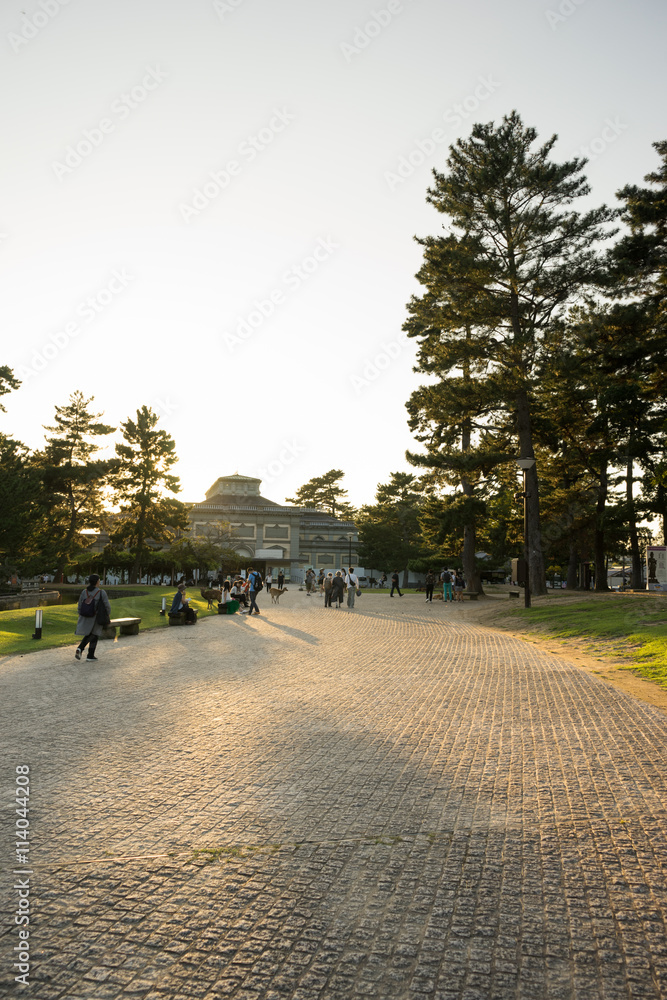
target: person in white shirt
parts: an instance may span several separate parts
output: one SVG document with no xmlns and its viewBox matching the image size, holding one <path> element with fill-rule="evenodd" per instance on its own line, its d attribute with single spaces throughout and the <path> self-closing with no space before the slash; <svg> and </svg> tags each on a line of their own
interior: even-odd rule
<svg viewBox="0 0 667 1000">
<path fill-rule="evenodd" d="M 272 585 L 272 575 L 270 571 L 265 575 L 264 581 L 266 588 L 267 592 L 271 593 L 270 592 Z"/>
<path fill-rule="evenodd" d="M 347 588 L 347 607 L 354 610 L 356 591 L 359 586 L 359 582 L 358 578 L 354 573 L 354 567 L 349 567 L 349 572 L 346 574 L 345 581 Z"/>
</svg>

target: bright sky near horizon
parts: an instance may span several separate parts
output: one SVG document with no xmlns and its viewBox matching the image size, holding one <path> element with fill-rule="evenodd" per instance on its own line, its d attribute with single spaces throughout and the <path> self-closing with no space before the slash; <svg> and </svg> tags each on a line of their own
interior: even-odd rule
<svg viewBox="0 0 667 1000">
<path fill-rule="evenodd" d="M 558 132 L 555 160 L 588 155 L 589 204 L 616 204 L 615 191 L 658 166 L 652 142 L 667 138 L 664 55 L 667 8 L 660 0 L 367 0 L 142 0 L 25 0 L 0 6 L 2 117 L 5 140 L 0 237 L 2 351 L 0 357 L 24 383 L 5 398 L 0 428 L 34 448 L 43 446 L 43 426 L 78 388 L 116 425 L 147 403 L 176 440 L 183 500 L 198 501 L 217 478 L 235 472 L 263 479 L 262 494 L 280 502 L 311 477 L 342 467 L 352 503 L 367 503 L 392 471 L 409 469 L 404 450 L 414 448 L 404 404 L 421 379 L 412 372 L 414 346 L 400 335 L 422 254 L 412 236 L 438 233 L 444 219 L 424 202 L 432 167 L 444 170 L 448 146 L 478 121 L 498 121 L 515 107 L 543 140 Z"/>
</svg>

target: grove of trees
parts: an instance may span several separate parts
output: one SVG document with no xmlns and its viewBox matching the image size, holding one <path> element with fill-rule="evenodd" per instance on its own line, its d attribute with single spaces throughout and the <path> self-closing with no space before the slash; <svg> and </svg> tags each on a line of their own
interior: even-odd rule
<svg viewBox="0 0 667 1000">
<path fill-rule="evenodd" d="M 442 235 L 417 239 L 425 251 L 418 279 L 425 292 L 410 299 L 405 331 L 418 342 L 417 369 L 429 379 L 408 401 L 409 424 L 423 451 L 407 453 L 410 461 L 423 471 L 422 487 L 430 496 L 419 517 L 425 538 L 461 560 L 467 580 L 480 588 L 474 553 L 481 548 L 498 562 L 520 552 L 522 510 L 512 500 L 517 488 L 515 458 L 535 458 L 527 480 L 531 591 L 545 593 L 547 570 L 557 568 L 576 587 L 578 563 L 593 564 L 596 590 L 607 589 L 607 560 L 628 552 L 634 581 L 641 581 L 641 523 L 659 517 L 664 537 L 667 476 L 665 375 L 667 264 L 667 142 L 654 144 L 662 165 L 645 179 L 652 187 L 627 186 L 617 193 L 622 207 L 576 210 L 577 201 L 590 193 L 580 158 L 558 164 L 552 157 L 557 136 L 537 145 L 537 135 L 514 111 L 499 124 L 474 125 L 470 138 L 452 145 L 445 173 L 436 171 L 426 200 L 447 219 Z"/>
<path fill-rule="evenodd" d="M 229 526 L 220 522 L 206 537 L 190 537 L 186 506 L 174 496 L 181 490 L 178 478 L 170 471 L 177 460 L 174 440 L 158 426 L 158 415 L 144 405 L 121 425 L 123 440 L 115 445 L 115 456 L 100 459 L 106 438 L 117 429 L 100 421 L 101 415 L 91 411 L 92 401 L 76 390 L 64 406 L 56 406 L 54 424 L 47 427 L 44 448 L 32 452 L 19 442 L 0 433 L 0 501 L 4 513 L 0 525 L 0 566 L 5 577 L 15 574 L 53 573 L 60 582 L 70 573 L 112 572 L 134 584 L 145 575 L 172 578 L 175 572 L 191 575 L 195 569 L 202 573 L 226 563 L 235 568 L 238 558 L 232 547 Z M 7 366 L 0 368 L 0 396 L 20 386 Z M 110 542 L 102 553 L 92 552 L 91 543 L 101 530 L 109 533 Z"/>
</svg>

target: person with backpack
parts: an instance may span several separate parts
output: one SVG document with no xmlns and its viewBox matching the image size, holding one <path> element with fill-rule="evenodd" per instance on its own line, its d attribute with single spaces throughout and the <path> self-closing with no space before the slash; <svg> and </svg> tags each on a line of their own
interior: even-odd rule
<svg viewBox="0 0 667 1000">
<path fill-rule="evenodd" d="M 403 596 L 400 590 L 399 583 L 399 575 L 398 571 L 393 571 L 391 578 L 391 586 L 390 597 L 394 597 L 394 589 L 396 589 L 400 598 Z"/>
<path fill-rule="evenodd" d="M 432 602 L 433 598 L 433 594 L 435 582 L 435 575 L 430 569 L 426 576 L 425 581 L 426 598 L 426 602 Z"/>
<path fill-rule="evenodd" d="M 248 588 L 250 597 L 250 604 L 248 612 L 249 615 L 253 614 L 253 607 L 255 614 L 260 614 L 259 608 L 257 606 L 256 601 L 256 597 L 259 592 L 261 592 L 263 586 L 261 574 L 256 570 L 248 569 L 248 578 L 249 584 Z"/>
<path fill-rule="evenodd" d="M 443 585 L 443 601 L 445 602 L 448 600 L 453 602 L 454 598 L 452 586 L 452 574 L 446 567 L 441 574 L 441 581 Z"/>
<path fill-rule="evenodd" d="M 87 661 L 97 661 L 95 654 L 97 643 L 105 625 L 109 623 L 111 612 L 110 603 L 107 594 L 98 588 L 99 576 L 95 574 L 91 574 L 87 581 L 87 587 L 80 595 L 77 608 L 79 614 L 75 634 L 83 637 L 75 652 L 75 659 L 80 660 L 84 650 L 88 645 Z"/>
</svg>

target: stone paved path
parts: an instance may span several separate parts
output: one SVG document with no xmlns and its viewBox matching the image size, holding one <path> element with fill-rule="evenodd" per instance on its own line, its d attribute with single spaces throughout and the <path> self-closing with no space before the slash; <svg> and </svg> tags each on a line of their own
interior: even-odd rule
<svg viewBox="0 0 667 1000">
<path fill-rule="evenodd" d="M 92 669 L 74 660 L 72 648 L 0 660 L 2 779 L 2 911 L 0 996 L 77 1000 L 94 998 L 288 1000 L 424 1000 L 618 1000 L 667 997 L 667 717 L 561 660 L 538 652 L 529 644 L 475 624 L 463 608 L 364 594 L 355 612 L 324 610 L 320 601 L 290 589 L 279 608 L 261 601 L 262 616 L 209 619 L 190 629 L 168 629 L 100 645 L 100 662 Z M 16 894 L 12 880 L 14 772 L 21 763 L 31 768 L 31 983 L 27 991 L 13 983 Z"/>
</svg>

